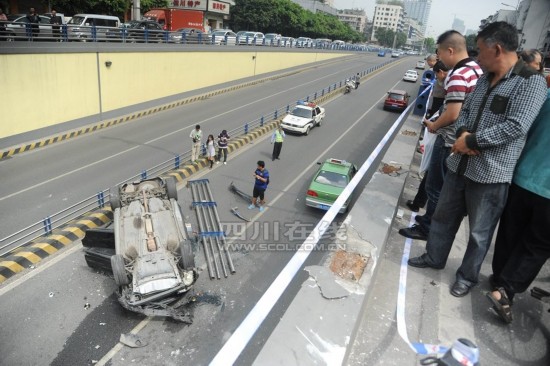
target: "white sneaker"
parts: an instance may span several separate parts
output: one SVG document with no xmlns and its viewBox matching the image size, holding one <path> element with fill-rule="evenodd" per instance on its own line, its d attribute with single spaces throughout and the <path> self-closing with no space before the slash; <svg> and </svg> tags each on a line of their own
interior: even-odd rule
<svg viewBox="0 0 550 366">
<path fill-rule="evenodd" d="M 216 164 L 219 164 L 221 162 L 217 161 Z"/>
<path fill-rule="evenodd" d="M 225 165 L 227 165 L 227 162 L 222 163 Z"/>
</svg>

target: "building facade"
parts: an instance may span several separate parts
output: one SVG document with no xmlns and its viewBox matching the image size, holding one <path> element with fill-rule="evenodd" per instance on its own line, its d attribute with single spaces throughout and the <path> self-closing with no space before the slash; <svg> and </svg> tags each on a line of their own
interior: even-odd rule
<svg viewBox="0 0 550 366">
<path fill-rule="evenodd" d="M 505 21 L 516 26 L 518 30 L 519 45 L 518 51 L 530 49 L 537 49 L 543 53 L 547 68 L 550 63 L 550 0 L 522 0 L 518 5 L 517 9 L 513 10 L 505 9 L 498 10 L 495 14 L 489 16 L 480 22 L 480 29 L 482 29 L 492 22 L 501 21 Z"/>
<path fill-rule="evenodd" d="M 452 24 L 452 29 L 459 32 L 459 33 L 464 34 L 466 30 L 465 24 L 463 20 L 455 17 Z"/>
<path fill-rule="evenodd" d="M 376 41 L 376 28 L 384 28 L 393 30 L 395 32 L 404 30 L 403 29 L 404 10 L 403 7 L 398 5 L 378 4 L 375 8 L 373 19 L 373 27 L 371 39 L 372 41 Z"/>
<path fill-rule="evenodd" d="M 418 21 L 421 26 L 421 30 L 423 34 L 426 34 L 427 27 L 431 9 L 432 0 L 404 0 L 404 8 L 407 16 Z"/>
<path fill-rule="evenodd" d="M 410 18 L 405 16 L 404 21 L 404 25 L 403 32 L 407 35 L 406 48 L 409 49 L 420 51 L 423 49 L 424 41 L 424 35 L 422 32 L 422 28 L 419 22 L 415 19 Z"/>
<path fill-rule="evenodd" d="M 330 5 L 323 3 L 319 1 L 311 0 L 290 0 L 293 2 L 301 6 L 301 7 L 314 13 L 323 13 L 331 15 L 337 16 L 337 9 L 336 9 Z"/>
<path fill-rule="evenodd" d="M 365 31 L 367 21 L 366 12 L 362 9 L 345 9 L 341 10 L 338 10 L 338 17 L 340 21 L 344 23 L 349 25 L 351 29 L 363 34 Z"/>
</svg>

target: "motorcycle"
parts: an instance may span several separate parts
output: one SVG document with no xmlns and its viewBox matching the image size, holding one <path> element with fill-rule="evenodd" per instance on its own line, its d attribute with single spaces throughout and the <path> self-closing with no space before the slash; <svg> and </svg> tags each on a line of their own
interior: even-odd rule
<svg viewBox="0 0 550 366">
<path fill-rule="evenodd" d="M 355 83 L 352 81 L 348 79 L 347 79 L 345 83 L 344 94 L 347 94 L 351 92 L 352 88 L 355 89 Z"/>
</svg>

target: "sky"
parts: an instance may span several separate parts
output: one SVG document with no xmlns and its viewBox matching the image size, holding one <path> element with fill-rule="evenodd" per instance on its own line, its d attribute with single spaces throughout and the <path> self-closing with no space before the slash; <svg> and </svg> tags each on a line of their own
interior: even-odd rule
<svg viewBox="0 0 550 366">
<path fill-rule="evenodd" d="M 466 30 L 471 29 L 477 31 L 481 20 L 501 9 L 513 10 L 517 5 L 519 0 L 432 0 L 432 4 L 428 23 L 427 36 L 434 38 L 447 30 L 451 29 L 453 21 L 455 17 L 463 20 L 466 26 Z M 337 9 L 356 8 L 364 9 L 369 20 L 371 20 L 374 13 L 375 4 L 375 0 L 334 0 L 334 5 Z M 502 2 L 512 6 L 501 5 Z"/>
</svg>

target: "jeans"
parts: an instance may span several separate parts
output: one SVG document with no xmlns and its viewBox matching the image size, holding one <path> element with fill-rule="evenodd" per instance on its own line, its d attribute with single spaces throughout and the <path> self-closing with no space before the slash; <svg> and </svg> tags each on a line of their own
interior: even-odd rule
<svg viewBox="0 0 550 366">
<path fill-rule="evenodd" d="M 498 231 L 495 243 L 495 247 L 492 265 L 495 282 L 505 288 L 507 294 L 511 300 L 515 293 L 520 293 L 526 291 L 538 274 L 540 270 L 550 256 L 550 199 L 536 194 L 524 189 L 518 185 L 512 184 L 504 212 L 501 217 Z"/>
<path fill-rule="evenodd" d="M 450 153 L 450 147 L 445 147 L 444 139 L 440 136 L 437 136 L 433 148 L 425 184 L 425 189 L 428 199 L 425 214 L 417 220 L 422 231 L 429 233 L 431 226 L 432 217 L 436 209 L 447 170 L 446 160 Z"/>
<path fill-rule="evenodd" d="M 218 151 L 218 161 L 221 161 L 222 154 L 223 154 L 224 160 L 225 163 L 227 161 L 227 157 L 228 149 L 227 147 L 223 148 L 219 148 Z"/>
<path fill-rule="evenodd" d="M 480 268 L 490 246 L 495 229 L 505 205 L 509 187 L 508 183 L 481 184 L 449 171 L 446 176 L 437 207 L 432 219 L 431 227 L 426 246 L 427 253 L 424 258 L 431 265 L 438 267 L 445 266 L 457 232 L 464 217 L 467 212 L 470 227 L 467 248 L 460 266 L 456 273 L 457 281 L 471 287 L 477 284 Z"/>
</svg>

